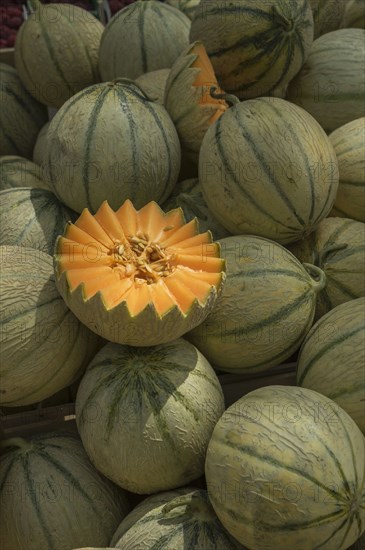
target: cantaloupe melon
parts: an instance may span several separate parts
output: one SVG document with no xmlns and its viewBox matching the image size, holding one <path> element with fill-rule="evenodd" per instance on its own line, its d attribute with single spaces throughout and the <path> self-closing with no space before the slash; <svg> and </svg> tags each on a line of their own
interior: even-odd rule
<svg viewBox="0 0 365 550">
<path fill-rule="evenodd" d="M 98 353 L 90 364 L 80 384 L 76 399 L 76 421 L 83 444 L 92 462 L 100 472 L 123 488 L 138 494 L 150 494 L 183 486 L 203 475 L 206 449 L 214 426 L 224 410 L 224 400 L 221 386 L 211 366 L 193 345 L 181 338 L 167 344 L 146 348 L 126 346 L 109 343 Z"/>
<path fill-rule="evenodd" d="M 186 336 L 218 370 L 230 372 L 254 373 L 282 363 L 297 350 L 313 322 L 317 294 L 325 285 L 325 276 L 321 270 L 308 264 L 303 265 L 291 254 L 278 244 L 263 238 L 248 235 L 228 237 L 219 241 L 223 256 L 227 263 L 227 278 L 221 295 L 206 320 L 190 332 Z"/>
<path fill-rule="evenodd" d="M 138 505 L 124 518 L 113 537 L 111 543 L 116 548 L 127 550 L 141 550 L 157 548 L 168 550 L 188 549 L 193 550 L 245 550 L 242 546 L 230 536 L 219 521 L 209 501 L 206 490 L 187 487 L 174 491 L 164 492 L 148 497 Z"/>
<path fill-rule="evenodd" d="M 49 186 L 45 182 L 42 176 L 42 170 L 40 166 L 25 158 L 12 155 L 0 157 L 0 191 L 21 187 L 40 188 L 49 190 Z"/>
<path fill-rule="evenodd" d="M 189 34 L 191 23 L 188 17 L 178 9 L 167 4 L 154 0 L 144 1 L 140 0 L 125 7 L 113 16 L 105 28 L 100 45 L 99 58 L 99 69 L 103 81 L 112 80 L 119 77 L 125 77 L 135 79 L 144 73 L 170 67 L 181 52 L 189 44 Z"/>
<path fill-rule="evenodd" d="M 250 234 L 262 236 L 284 244 L 295 241 L 310 233 L 320 221 L 330 212 L 336 196 L 339 178 L 337 160 L 332 144 L 321 127 L 308 113 L 287 101 L 277 98 L 260 98 L 245 101 L 231 107 L 207 130 L 202 142 L 199 158 L 199 179 L 208 208 L 221 224 L 233 234 Z"/>
<path fill-rule="evenodd" d="M 86 208 L 76 222 L 67 226 L 64 236 L 58 238 L 54 261 L 57 286 L 66 303 L 82 323 L 101 336 L 111 341 L 136 346 L 150 346 L 174 340 L 203 321 L 212 309 L 225 281 L 225 263 L 221 258 L 219 245 L 213 242 L 209 232 L 199 234 L 197 219 L 186 224 L 180 208 L 165 214 L 153 201 L 137 212 L 130 201 L 126 201 L 115 213 L 105 201 L 93 217 Z"/>
<path fill-rule="evenodd" d="M 61 204 L 52 192 L 44 189 L 23 187 L 8 189 L 0 192 L 0 216 L 1 222 L 0 245 L 13 245 L 30 247 L 53 255 L 55 243 L 58 236 L 63 233 L 67 222 L 74 220 L 78 217 L 75 213 Z"/>
<path fill-rule="evenodd" d="M 176 127 L 183 151 L 197 164 L 202 140 L 207 130 L 228 108 L 228 103 L 223 99 L 218 99 L 223 95 L 219 87 L 212 66 L 202 42 L 196 42 L 188 46 L 177 59 L 172 66 L 166 83 L 164 103 Z"/>
<path fill-rule="evenodd" d="M 32 0 L 35 10 L 22 25 L 17 34 L 15 46 L 15 65 L 26 88 L 37 100 L 45 105 L 59 108 L 65 101 L 84 88 L 100 81 L 98 69 L 98 54 L 99 46 L 104 27 L 100 21 L 89 12 L 77 6 L 60 3 L 43 5 L 40 0 Z"/>
<path fill-rule="evenodd" d="M 364 153 L 365 143 L 365 116 L 348 123 L 331 133 L 329 137 L 336 153 L 339 167 L 339 187 L 333 209 L 330 214 L 332 216 L 349 218 L 363 222 L 365 222 L 365 157 Z"/>
<path fill-rule="evenodd" d="M 102 476 L 91 464 L 77 435 L 60 432 L 34 435 L 26 441 L 20 438 L 14 438 L 3 441 L 1 445 L 6 452 L 0 458 L 0 496 L 2 504 L 0 514 L 1 542 L 3 550 L 69 550 L 74 547 L 90 544 L 107 545 L 121 520 L 129 511 L 130 507 L 125 493 Z"/>
<path fill-rule="evenodd" d="M 0 113 L 0 155 L 15 155 L 25 157 L 31 160 L 33 150 L 38 133 L 48 119 L 47 109 L 32 97 L 23 84 L 17 71 L 12 67 L 4 63 L 0 63 L 0 86 L 2 103 Z"/>
<path fill-rule="evenodd" d="M 79 322 L 66 306 L 55 285 L 51 256 L 36 249 L 14 246 L 1 246 L 0 305 L 1 333 L 0 360 L 0 372 L 1 382 L 0 405 L 11 407 L 32 404 L 47 398 L 68 385 L 81 375 L 85 367 L 100 347 L 100 339 Z"/>
<path fill-rule="evenodd" d="M 208 447 L 205 470 L 209 497 L 218 517 L 227 530 L 239 541 L 256 550 L 278 550 L 289 549 L 312 550 L 317 547 L 326 550 L 347 550 L 365 530 L 364 506 L 365 502 L 364 474 L 365 468 L 365 439 L 359 428 L 348 414 L 330 399 L 310 389 L 275 385 L 260 388 L 249 393 L 228 408 L 217 423 Z"/>
<path fill-rule="evenodd" d="M 308 0 L 285 1 L 269 0 L 232 0 L 228 3 L 217 0 L 201 0 L 195 11 L 191 26 L 190 42 L 201 40 L 204 44 L 218 80 L 224 90 L 243 99 L 272 95 L 283 97 L 288 84 L 301 68 L 307 57 L 313 40 L 313 20 L 312 11 Z"/>
<path fill-rule="evenodd" d="M 164 107 L 149 100 L 134 82 L 115 81 L 108 83 L 98 84 L 81 91 L 64 104 L 52 120 L 47 133 L 46 159 L 44 165 L 44 177 L 60 200 L 75 211 L 80 212 L 86 207 L 95 212 L 104 200 L 108 200 L 111 206 L 116 209 L 127 199 L 132 200 L 136 207 L 140 208 L 152 200 L 163 202 L 170 194 L 177 180 L 180 167 L 180 145 L 177 133 L 172 121 Z"/>
<path fill-rule="evenodd" d="M 288 88 L 287 99 L 302 107 L 310 113 L 328 133 L 351 121 L 364 116 L 364 108 L 365 82 L 364 76 L 365 68 L 365 29 L 340 29 L 322 35 L 314 41 L 307 60 L 300 72 L 290 83 Z"/>
<path fill-rule="evenodd" d="M 302 262 L 312 263 L 322 269 L 326 275 L 326 285 L 317 296 L 316 315 L 317 319 L 338 305 L 365 295 L 365 224 L 350 219 L 330 217 L 324 220 L 319 224 L 314 233 L 303 240 L 288 247 L 294 255 Z"/>
<path fill-rule="evenodd" d="M 297 385 L 314 390 L 333 400 L 349 414 L 357 424 L 364 434 L 365 432 L 365 308 L 365 298 L 359 298 L 337 306 L 324 316 L 315 324 L 307 335 L 302 345 L 298 359 L 297 376 Z"/>
</svg>

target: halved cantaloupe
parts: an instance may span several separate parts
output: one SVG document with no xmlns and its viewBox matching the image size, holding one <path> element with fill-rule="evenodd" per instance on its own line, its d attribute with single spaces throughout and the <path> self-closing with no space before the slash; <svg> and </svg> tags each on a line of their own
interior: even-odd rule
<svg viewBox="0 0 365 550">
<path fill-rule="evenodd" d="M 165 214 L 155 202 L 150 202 L 137 212 L 128 199 L 115 213 L 105 201 L 93 216 L 86 208 L 74 224 L 69 223 L 63 236 L 59 236 L 56 243 L 55 269 L 58 288 L 68 306 L 80 320 L 93 331 L 110 341 L 137 346 L 155 345 L 173 340 L 200 324 L 211 310 L 225 280 L 225 262 L 221 259 L 219 244 L 212 242 L 211 232 L 199 233 L 197 219 L 186 223 L 181 209 L 175 209 Z"/>
<path fill-rule="evenodd" d="M 229 107 L 224 94 L 220 88 L 215 75 L 212 65 L 202 42 L 193 42 L 177 59 L 171 69 L 165 86 L 165 105 L 175 125 L 180 138 L 182 149 L 192 161 L 197 162 L 201 143 L 204 136 L 209 126 L 217 120 Z"/>
</svg>

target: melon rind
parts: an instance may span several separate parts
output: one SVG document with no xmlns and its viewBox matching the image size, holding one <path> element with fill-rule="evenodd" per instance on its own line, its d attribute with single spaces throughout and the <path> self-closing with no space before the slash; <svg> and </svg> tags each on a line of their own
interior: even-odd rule
<svg viewBox="0 0 365 550">
<path fill-rule="evenodd" d="M 365 528 L 364 508 L 365 502 L 364 472 L 365 468 L 365 438 L 350 416 L 334 402 L 317 392 L 304 388 L 274 385 L 257 389 L 244 396 L 227 409 L 216 425 L 208 447 L 205 470 L 209 497 L 220 520 L 228 531 L 239 541 L 256 550 L 281 550 L 285 548 L 311 550 L 316 547 L 326 550 L 345 550 L 358 539 Z"/>
<path fill-rule="evenodd" d="M 96 293 L 93 297 L 87 299 L 84 292 L 83 283 L 71 292 L 67 278 L 67 272 L 58 273 L 58 257 L 56 253 L 54 261 L 57 288 L 69 308 L 82 323 L 94 332 L 109 341 L 134 346 L 150 346 L 169 342 L 181 336 L 204 321 L 212 309 L 225 280 L 225 272 L 221 273 L 221 283 L 218 289 L 213 286 L 204 304 L 200 304 L 196 299 L 192 304 L 188 312 L 184 314 L 177 305 L 173 307 L 162 316 L 158 314 L 153 304 L 148 304 L 139 314 L 132 316 L 124 300 L 110 310 L 106 307 L 101 292 Z"/>
<path fill-rule="evenodd" d="M 0 523 L 2 545 L 8 550 L 40 550 L 50 549 L 65 550 L 89 544 L 107 546 L 121 519 L 129 512 L 130 508 L 125 492 L 115 486 L 95 469 L 89 461 L 78 435 L 67 432 L 55 433 L 35 434 L 25 442 L 25 448 L 15 447 L 1 456 L 0 461 L 1 500 Z M 24 513 L 19 514 L 20 507 Z"/>
<path fill-rule="evenodd" d="M 182 338 L 169 343 L 148 348 L 123 346 L 109 342 L 98 353 L 90 364 L 79 386 L 76 399 L 76 422 L 85 449 L 96 468 L 120 487 L 138 494 L 150 494 L 183 486 L 203 475 L 206 448 L 215 424 L 224 411 L 224 398 L 218 378 L 210 364 L 193 345 Z"/>
<path fill-rule="evenodd" d="M 337 306 L 319 320 L 310 330 L 302 344 L 297 365 L 297 385 L 314 390 L 326 396 L 334 401 L 350 415 L 364 434 L 365 432 L 365 334 L 365 298 L 359 298 Z"/>
<path fill-rule="evenodd" d="M 85 368 L 100 346 L 100 339 L 83 325 L 78 320 L 66 306 L 55 285 L 51 256 L 39 250 L 16 246 L 0 246 L 1 265 L 0 286 L 1 291 L 0 304 L 2 339 L 0 348 L 1 368 L 1 387 L 0 402 L 2 406 L 13 407 L 32 404 L 44 400 L 70 384 L 82 374 Z"/>
<path fill-rule="evenodd" d="M 210 121 L 217 111 L 217 107 L 212 104 L 201 104 L 203 94 L 208 95 L 210 92 L 210 85 L 214 84 L 208 82 L 203 86 L 193 86 L 197 76 L 200 72 L 200 68 L 191 66 L 199 56 L 191 51 L 202 42 L 194 42 L 187 47 L 180 55 L 172 66 L 166 83 L 164 104 L 172 119 L 175 124 L 181 143 L 182 148 L 186 154 L 193 162 L 198 163 L 200 147 L 204 136 L 210 125 Z"/>
</svg>

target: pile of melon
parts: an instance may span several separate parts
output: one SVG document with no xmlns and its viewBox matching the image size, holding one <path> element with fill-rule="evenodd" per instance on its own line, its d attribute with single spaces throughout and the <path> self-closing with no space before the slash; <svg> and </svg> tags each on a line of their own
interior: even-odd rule
<svg viewBox="0 0 365 550">
<path fill-rule="evenodd" d="M 0 114 L 0 328 L 0 416 L 73 402 L 76 424 L 50 432 L 6 434 L 0 444 L 0 550 L 316 550 L 360 550 L 364 545 L 365 521 L 365 28 L 362 2 L 337 0 L 178 1 L 138 0 L 117 12 L 105 27 L 90 12 L 68 4 L 33 2 L 33 14 L 22 24 L 15 43 L 15 67 L 0 63 L 2 106 Z M 221 380 L 237 384 L 238 400 L 228 403 Z M 286 386 L 278 375 L 283 364 L 292 377 Z"/>
</svg>

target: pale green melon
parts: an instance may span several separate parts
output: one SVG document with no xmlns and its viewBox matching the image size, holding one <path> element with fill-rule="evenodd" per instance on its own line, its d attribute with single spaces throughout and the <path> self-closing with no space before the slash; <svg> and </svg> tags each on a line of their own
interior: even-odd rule
<svg viewBox="0 0 365 550">
<path fill-rule="evenodd" d="M 13 245 L 30 247 L 53 255 L 55 243 L 58 236 L 63 233 L 67 222 L 76 220 L 77 214 L 61 204 L 52 192 L 44 189 L 23 187 L 4 190 L 0 192 L 0 216 L 1 222 L 0 245 Z"/>
<path fill-rule="evenodd" d="M 121 487 L 138 494 L 149 494 L 180 487 L 203 475 L 206 449 L 214 426 L 224 409 L 224 401 L 221 386 L 211 366 L 193 345 L 180 338 L 170 343 L 147 348 L 132 347 L 109 343 L 98 353 L 90 364 L 79 386 L 76 401 L 76 421 L 85 449 L 96 468 Z"/>
<path fill-rule="evenodd" d="M 351 121 L 364 116 L 364 106 L 365 84 L 364 74 L 365 70 L 365 29 L 341 29 L 322 35 L 314 41 L 308 59 L 299 73 L 290 83 L 288 88 L 287 99 L 302 107 L 310 113 L 328 133 Z"/>
<path fill-rule="evenodd" d="M 330 212 L 336 196 L 339 178 L 337 160 L 332 144 L 319 124 L 304 110 L 289 102 L 279 98 L 259 98 L 242 102 L 229 108 L 206 132 L 201 146 L 199 160 L 199 179 L 208 208 L 221 224 L 234 235 L 250 234 L 258 235 L 284 244 L 295 241 L 310 233 L 323 218 Z"/>
<path fill-rule="evenodd" d="M 309 53 L 313 38 L 313 17 L 309 0 L 254 0 L 232 0 L 225 2 L 218 0 L 201 0 L 195 11 L 191 26 L 190 42 L 201 40 L 205 46 L 220 85 L 227 92 L 243 99 L 274 95 L 284 96 L 288 84 L 301 68 Z"/>
<path fill-rule="evenodd" d="M 9 155 L 11 156 L 0 156 L 0 190 L 16 188 L 21 187 L 40 188 L 49 190 L 49 186 L 43 180 L 41 167 L 28 159 L 22 157 Z"/>
<path fill-rule="evenodd" d="M 90 544 L 107 545 L 120 521 L 129 511 L 130 507 L 125 493 L 107 480 L 92 466 L 77 435 L 60 432 L 34 435 L 26 441 L 17 437 L 3 441 L 2 445 L 6 451 L 0 458 L 0 496 L 2 505 L 0 512 L 1 547 L 8 550 L 69 550 L 77 546 Z"/>
<path fill-rule="evenodd" d="M 140 208 L 150 201 L 163 202 L 170 194 L 177 180 L 180 167 L 180 144 L 176 130 L 165 108 L 149 100 L 135 83 L 128 81 L 116 81 L 111 83 L 102 83 L 88 88 L 75 95 L 60 109 L 52 120 L 47 133 L 46 158 L 44 165 L 44 177 L 58 198 L 67 206 L 78 212 L 86 208 L 94 213 L 105 199 L 115 211 L 129 198 L 136 208 Z"/>
<path fill-rule="evenodd" d="M 164 492 L 148 497 L 134 508 L 122 521 L 112 539 L 111 543 L 113 547 L 125 550 L 141 550 L 159 548 L 166 550 L 188 549 L 193 550 L 245 550 L 242 546 L 230 536 L 219 521 L 209 501 L 206 490 L 187 487 L 174 491 Z"/>
<path fill-rule="evenodd" d="M 114 15 L 105 28 L 100 45 L 99 56 L 99 69 L 103 81 L 112 80 L 119 77 L 125 77 L 135 79 L 144 73 L 170 67 L 181 52 L 189 43 L 189 34 L 191 23 L 188 17 L 176 8 L 155 0 L 140 0 L 125 7 Z"/>
<path fill-rule="evenodd" d="M 17 71 L 11 66 L 4 63 L 0 63 L 0 84 L 1 96 L 0 123 L 0 155 L 15 155 L 31 159 L 33 150 L 38 133 L 48 119 L 47 109 L 33 97 L 26 89 Z"/>
<path fill-rule="evenodd" d="M 166 212 L 175 208 L 181 207 L 187 222 L 195 218 L 199 221 L 199 232 L 211 231 L 214 240 L 223 238 L 229 236 L 229 232 L 217 221 L 209 210 L 203 196 L 200 184 L 198 178 L 192 178 L 181 182 L 176 185 L 172 194 L 162 207 Z"/>
<path fill-rule="evenodd" d="M 321 270 L 308 264 L 304 266 L 291 254 L 277 243 L 259 237 L 249 236 L 228 237 L 220 241 L 222 257 L 227 261 L 227 277 L 224 288 L 213 309 L 204 322 L 191 331 L 186 336 L 217 369 L 227 372 L 254 373 L 282 363 L 297 350 L 313 322 L 317 293 L 323 288 L 325 277 Z"/>
<path fill-rule="evenodd" d="M 70 384 L 79 377 L 100 346 L 100 339 L 79 322 L 66 305 L 55 286 L 52 257 L 45 253 L 35 249 L 15 246 L 0 246 L 1 263 L 0 286 L 0 311 L 2 335 L 0 350 L 0 373 L 1 383 L 0 404 L 9 407 L 32 404 L 43 400 Z"/>
<path fill-rule="evenodd" d="M 316 315 L 317 319 L 338 305 L 365 295 L 365 224 L 350 219 L 330 217 L 322 221 L 313 233 L 303 240 L 293 244 L 288 248 L 300 261 L 312 263 L 319 267 L 326 274 L 326 285 L 317 296 Z"/>
<path fill-rule="evenodd" d="M 209 498 L 222 524 L 236 539 L 251 549 L 266 550 L 300 549 L 347 550 L 365 530 L 365 488 L 364 483 L 365 461 L 365 439 L 359 428 L 348 414 L 330 399 L 312 390 L 290 386 L 273 385 L 253 390 L 228 408 L 217 423 L 208 447 L 205 469 Z"/>
<path fill-rule="evenodd" d="M 45 154 L 47 137 L 47 133 L 50 123 L 50 121 L 43 126 L 38 134 L 36 142 L 33 151 L 33 161 L 39 165 L 42 165 L 45 159 Z"/>
<path fill-rule="evenodd" d="M 15 48 L 15 65 L 26 88 L 37 100 L 45 105 L 59 108 L 65 101 L 84 88 L 100 81 L 98 69 L 98 54 L 100 42 L 104 27 L 100 21 L 89 12 L 77 6 L 60 3 L 47 5 L 37 0 L 33 0 L 35 9 L 21 26 L 17 34 Z"/>
<path fill-rule="evenodd" d="M 365 116 L 350 122 L 331 133 L 329 137 L 332 143 L 337 157 L 339 168 L 339 187 L 333 209 L 329 215 L 354 219 L 365 223 Z"/>
<path fill-rule="evenodd" d="M 357 424 L 364 434 L 365 432 L 365 322 L 365 298 L 359 298 L 337 306 L 324 316 L 315 324 L 307 335 L 302 345 L 298 359 L 297 374 L 297 385 L 314 390 L 333 400 L 349 414 Z"/>
<path fill-rule="evenodd" d="M 145 73 L 138 77 L 135 81 L 137 85 L 141 88 L 148 98 L 157 103 L 163 105 L 164 101 L 165 88 L 167 79 L 171 69 L 165 68 Z"/>
<path fill-rule="evenodd" d="M 346 4 L 350 0 L 310 0 L 310 4 L 313 12 L 314 30 L 314 37 L 315 39 L 322 35 L 337 29 L 341 26 L 341 22 L 345 11 Z"/>
</svg>

